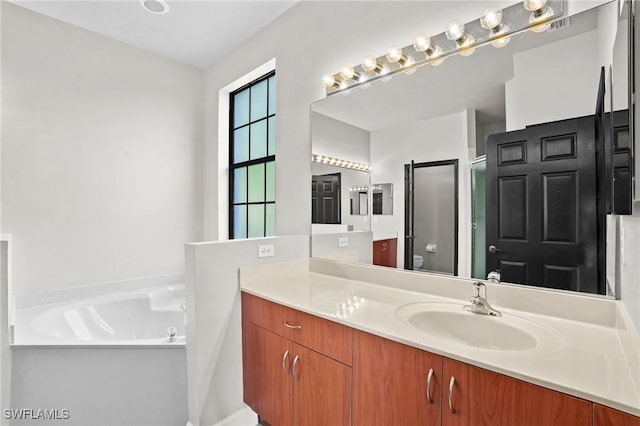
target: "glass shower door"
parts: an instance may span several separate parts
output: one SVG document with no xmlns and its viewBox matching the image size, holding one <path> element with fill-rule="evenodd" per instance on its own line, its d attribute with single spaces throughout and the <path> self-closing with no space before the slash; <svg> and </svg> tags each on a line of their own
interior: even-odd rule
<svg viewBox="0 0 640 426">
<path fill-rule="evenodd" d="M 486 159 L 483 157 L 471 163 L 471 173 L 472 221 L 472 278 L 485 279 L 487 274 L 486 269 L 486 190 L 485 186 L 486 176 Z"/>
</svg>

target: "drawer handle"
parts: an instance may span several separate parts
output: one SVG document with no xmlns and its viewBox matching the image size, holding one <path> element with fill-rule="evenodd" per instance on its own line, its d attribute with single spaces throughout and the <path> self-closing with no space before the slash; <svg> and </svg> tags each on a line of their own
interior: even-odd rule
<svg viewBox="0 0 640 426">
<path fill-rule="evenodd" d="M 449 389 L 449 395 L 448 399 L 449 409 L 451 413 L 455 414 L 456 410 L 454 409 L 452 400 L 453 396 L 453 392 L 455 383 L 455 378 L 453 375 L 450 380 Z"/>
<path fill-rule="evenodd" d="M 300 356 L 296 355 L 293 361 L 293 363 L 291 369 L 293 376 L 296 380 L 300 380 L 300 378 L 299 374 L 296 374 L 296 367 L 298 363 L 299 359 L 299 357 Z"/>
<path fill-rule="evenodd" d="M 430 367 L 426 384 L 426 393 L 429 403 L 433 403 L 433 400 L 431 394 L 431 385 L 434 374 L 434 370 Z"/>
<path fill-rule="evenodd" d="M 290 351 L 286 350 L 283 356 L 282 361 L 282 367 L 285 373 L 288 374 L 290 373 L 290 368 L 289 370 L 286 366 L 286 361 L 289 357 L 289 352 Z"/>
<path fill-rule="evenodd" d="M 300 325 L 292 325 L 290 324 L 286 321 L 284 321 L 284 325 L 288 328 L 293 329 L 302 329 L 302 326 Z"/>
</svg>

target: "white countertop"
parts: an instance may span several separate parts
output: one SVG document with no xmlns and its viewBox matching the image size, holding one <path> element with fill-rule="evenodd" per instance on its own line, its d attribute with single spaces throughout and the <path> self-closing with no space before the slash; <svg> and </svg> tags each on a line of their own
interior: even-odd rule
<svg viewBox="0 0 640 426">
<path fill-rule="evenodd" d="M 444 338 L 436 338 L 413 327 L 396 316 L 396 310 L 404 305 L 420 302 L 445 302 L 460 303 L 462 299 L 455 297 L 450 298 L 419 291 L 412 291 L 323 273 L 313 272 L 303 266 L 282 264 L 281 269 L 272 264 L 267 271 L 241 271 L 241 287 L 242 291 L 321 317 L 398 342 L 592 401 L 635 415 L 640 416 L 640 399 L 632 376 L 637 370 L 630 366 L 629 354 L 624 351 L 615 325 L 573 319 L 516 310 L 492 301 L 492 289 L 489 290 L 488 301 L 497 309 L 507 315 L 515 315 L 538 324 L 560 337 L 560 345 L 523 351 L 510 351 L 476 348 Z M 454 280 L 431 276 L 422 280 L 442 280 L 448 287 L 467 286 L 470 298 L 471 288 L 468 281 L 456 279 L 462 283 L 454 285 Z M 602 303 L 608 307 L 619 302 L 603 299 Z M 597 298 L 585 299 L 588 304 L 600 303 Z M 422 278 L 414 273 L 408 277 L 416 282 Z M 342 266 L 356 270 L 359 266 Z M 531 297 L 531 290 L 525 290 L 527 296 Z M 393 274 L 408 274 L 394 270 Z M 458 290 L 451 291 L 455 295 Z"/>
</svg>

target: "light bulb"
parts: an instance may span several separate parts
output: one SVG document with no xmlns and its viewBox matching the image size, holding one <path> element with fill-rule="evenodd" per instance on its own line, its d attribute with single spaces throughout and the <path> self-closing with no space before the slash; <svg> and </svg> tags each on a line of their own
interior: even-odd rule
<svg viewBox="0 0 640 426">
<path fill-rule="evenodd" d="M 346 80 L 348 80 L 352 79 L 356 81 L 360 80 L 360 74 L 356 72 L 355 71 L 353 67 L 345 67 L 340 73 L 342 77 Z"/>
<path fill-rule="evenodd" d="M 509 43 L 510 39 L 510 37 L 506 36 L 501 36 L 491 40 L 491 44 L 495 47 L 497 48 L 501 48 L 505 46 Z"/>
<path fill-rule="evenodd" d="M 465 25 L 459 21 L 456 20 L 449 23 L 445 34 L 448 39 L 453 41 L 457 41 L 465 35 Z"/>
<path fill-rule="evenodd" d="M 362 65 L 363 69 L 369 72 L 381 73 L 382 69 L 383 69 L 381 65 L 378 63 L 376 59 L 370 56 L 368 56 L 363 59 Z"/>
<path fill-rule="evenodd" d="M 534 32 L 544 32 L 550 27 L 551 23 L 547 21 L 553 16 L 554 12 L 551 7 L 544 7 L 544 10 L 540 9 L 532 12 L 529 18 L 529 23 L 532 25 L 531 30 Z"/>
<path fill-rule="evenodd" d="M 444 60 L 444 58 L 436 59 L 434 58 L 437 58 L 442 55 L 442 48 L 439 46 L 432 46 L 431 48 L 424 52 L 426 53 L 427 59 L 432 60 L 430 63 L 431 65 L 436 66 L 440 65 Z"/>
<path fill-rule="evenodd" d="M 403 49 L 395 48 L 397 47 L 393 47 L 388 50 L 386 57 L 389 61 L 389 62 L 396 63 L 400 63 L 398 64 L 403 65 L 406 63 L 407 59 L 402 50 Z"/>
<path fill-rule="evenodd" d="M 474 37 L 469 34 L 465 34 L 463 38 L 465 39 L 462 42 L 458 43 L 458 47 L 460 50 L 460 54 L 463 56 L 468 56 L 474 53 L 475 49 L 474 45 L 475 41 Z"/>
<path fill-rule="evenodd" d="M 340 87 L 340 83 L 332 76 L 330 75 L 326 75 L 324 76 L 323 77 L 323 81 L 326 87 L 329 88 L 333 87 L 337 88 Z"/>
<path fill-rule="evenodd" d="M 413 46 L 415 50 L 419 52 L 423 52 L 430 48 L 431 46 L 431 39 L 428 35 L 424 34 L 423 34 L 416 36 Z"/>
<path fill-rule="evenodd" d="M 525 9 L 531 12 L 537 11 L 542 9 L 546 6 L 547 0 L 523 0 L 523 5 Z"/>
<path fill-rule="evenodd" d="M 500 26 L 502 18 L 502 10 L 495 8 L 490 8 L 485 10 L 480 20 L 481 26 L 486 29 L 493 29 Z"/>
</svg>

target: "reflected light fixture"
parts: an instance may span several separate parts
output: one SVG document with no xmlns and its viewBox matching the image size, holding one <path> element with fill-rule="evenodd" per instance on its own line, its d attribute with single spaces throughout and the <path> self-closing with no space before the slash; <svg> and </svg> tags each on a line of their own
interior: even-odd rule
<svg viewBox="0 0 640 426">
<path fill-rule="evenodd" d="M 459 21 L 456 20 L 449 23 L 446 30 L 445 34 L 448 39 L 456 42 L 457 47 L 460 51 L 460 54 L 464 56 L 468 56 L 474 53 L 475 49 L 474 45 L 475 41 L 474 37 L 472 35 L 465 33 L 465 25 Z"/>
<path fill-rule="evenodd" d="M 317 154 L 312 154 L 312 162 L 346 168 L 363 171 L 370 171 L 371 167 L 367 164 L 350 161 L 328 156 Z"/>
<path fill-rule="evenodd" d="M 413 46 L 415 50 L 419 52 L 423 52 L 428 60 L 431 60 L 430 64 L 434 66 L 440 65 L 444 60 L 443 58 L 435 59 L 442 55 L 442 51 L 441 47 L 433 44 L 431 37 L 425 34 L 421 34 L 416 37 Z"/>
<path fill-rule="evenodd" d="M 387 52 L 386 57 L 389 62 L 394 63 L 398 63 L 400 66 L 404 66 L 407 62 L 408 58 L 407 57 L 404 53 L 402 49 L 395 47 L 391 47 Z"/>
<path fill-rule="evenodd" d="M 346 80 L 352 80 L 359 81 L 361 76 L 360 74 L 355 71 L 353 67 L 345 67 L 340 73 L 341 77 Z"/>
<path fill-rule="evenodd" d="M 365 71 L 372 72 L 379 74 L 383 71 L 383 66 L 379 63 L 377 61 L 374 57 L 370 56 L 366 56 L 363 60 L 362 65 L 362 67 Z"/>
<path fill-rule="evenodd" d="M 334 77 L 330 75 L 326 75 L 322 77 L 325 87 L 329 88 L 332 87 L 336 88 L 340 88 L 340 82 Z"/>
<path fill-rule="evenodd" d="M 547 6 L 547 0 L 523 0 L 523 5 L 526 10 L 530 12 L 529 23 L 533 25 L 530 29 L 534 32 L 544 32 L 550 27 L 550 23 L 546 22 L 553 16 L 554 12 L 551 7 Z"/>
<path fill-rule="evenodd" d="M 506 46 L 511 38 L 504 35 L 509 31 L 509 27 L 502 23 L 502 10 L 495 8 L 490 8 L 485 10 L 480 20 L 481 26 L 486 29 L 489 30 L 491 38 L 491 43 L 494 47 L 499 48 Z"/>
</svg>

